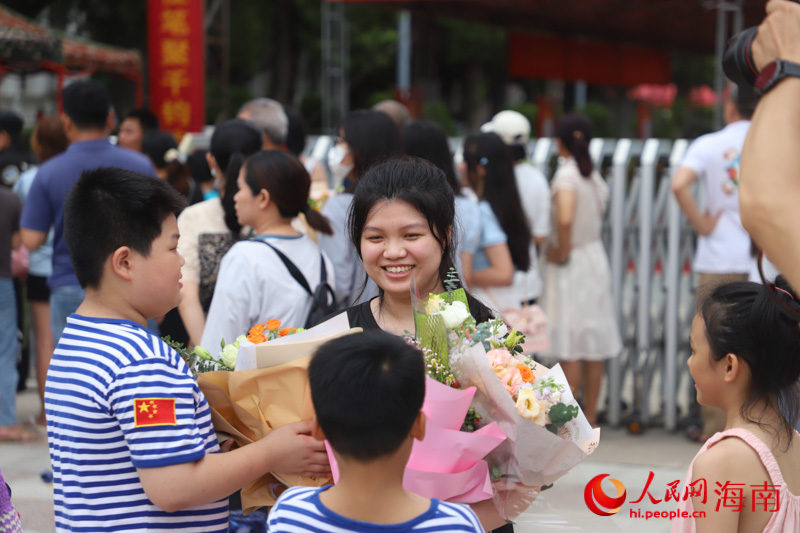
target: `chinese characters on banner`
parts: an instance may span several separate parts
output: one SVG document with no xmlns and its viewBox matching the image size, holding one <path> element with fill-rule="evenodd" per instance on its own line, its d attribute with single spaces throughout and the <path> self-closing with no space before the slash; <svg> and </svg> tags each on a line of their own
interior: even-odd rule
<svg viewBox="0 0 800 533">
<path fill-rule="evenodd" d="M 159 118 L 162 129 L 172 132 L 179 141 L 183 133 L 201 131 L 205 123 L 205 61 L 203 0 L 148 0 L 148 55 L 150 108 Z"/>
</svg>

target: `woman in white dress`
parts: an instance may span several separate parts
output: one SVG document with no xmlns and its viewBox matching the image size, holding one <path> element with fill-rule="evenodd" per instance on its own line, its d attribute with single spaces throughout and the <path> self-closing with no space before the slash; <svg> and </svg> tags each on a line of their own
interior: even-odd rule
<svg viewBox="0 0 800 533">
<path fill-rule="evenodd" d="M 602 219 L 609 197 L 608 187 L 594 167 L 588 150 L 592 130 L 590 121 L 583 115 L 570 115 L 562 118 L 557 129 L 559 160 L 560 164 L 551 184 L 553 232 L 547 243 L 543 274 L 544 287 L 542 305 L 550 324 L 550 349 L 542 354 L 559 360 L 574 393 L 583 390 L 583 410 L 589 422 L 596 425 L 597 401 L 607 358 L 616 357 L 622 348 L 619 330 L 615 318 L 611 293 L 609 260 L 601 240 Z"/>
</svg>

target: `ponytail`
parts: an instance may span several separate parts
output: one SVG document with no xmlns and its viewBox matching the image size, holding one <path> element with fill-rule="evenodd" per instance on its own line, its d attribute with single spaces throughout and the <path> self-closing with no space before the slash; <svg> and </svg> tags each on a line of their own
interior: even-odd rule
<svg viewBox="0 0 800 533">
<path fill-rule="evenodd" d="M 589 152 L 589 146 L 592 136 L 592 126 L 590 120 L 586 116 L 578 114 L 573 114 L 564 116 L 559 123 L 557 129 L 557 136 L 566 150 L 572 155 L 576 162 L 580 172 L 584 178 L 589 178 L 594 170 L 594 165 Z"/>
<path fill-rule="evenodd" d="M 239 237 L 242 227 L 238 220 L 235 210 L 234 197 L 239 190 L 237 180 L 245 159 L 243 154 L 237 151 L 231 154 L 225 173 L 224 193 L 221 199 L 224 215 L 225 224 L 231 232 L 235 241 Z"/>
<path fill-rule="evenodd" d="M 333 235 L 333 230 L 327 218 L 315 209 L 307 205 L 301 212 L 304 214 L 309 226 L 317 231 L 326 235 Z"/>
</svg>

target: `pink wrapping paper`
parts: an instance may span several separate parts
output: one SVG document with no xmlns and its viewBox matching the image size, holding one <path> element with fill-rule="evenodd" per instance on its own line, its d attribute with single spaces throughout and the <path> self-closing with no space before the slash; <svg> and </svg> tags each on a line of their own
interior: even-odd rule
<svg viewBox="0 0 800 533">
<path fill-rule="evenodd" d="M 403 484 L 405 489 L 429 498 L 461 503 L 474 503 L 492 498 L 492 490 L 488 466 L 483 459 L 507 438 L 496 423 L 488 424 L 476 432 L 468 433 L 459 431 L 475 391 L 474 387 L 464 390 L 457 390 L 437 382 L 430 378 L 426 378 L 426 393 L 423 410 L 427 418 L 425 438 L 421 441 L 415 441 L 404 476 Z M 328 441 L 325 441 L 334 481 L 338 483 L 339 475 L 338 466 Z"/>
</svg>

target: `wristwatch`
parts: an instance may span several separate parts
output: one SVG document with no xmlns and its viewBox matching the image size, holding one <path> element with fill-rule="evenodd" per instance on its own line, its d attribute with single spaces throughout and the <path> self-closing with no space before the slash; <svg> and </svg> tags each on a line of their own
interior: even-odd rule
<svg viewBox="0 0 800 533">
<path fill-rule="evenodd" d="M 762 96 L 787 76 L 800 77 L 800 64 L 794 63 L 789 61 L 778 59 L 765 66 L 760 72 L 755 82 L 755 87 Z"/>
</svg>

